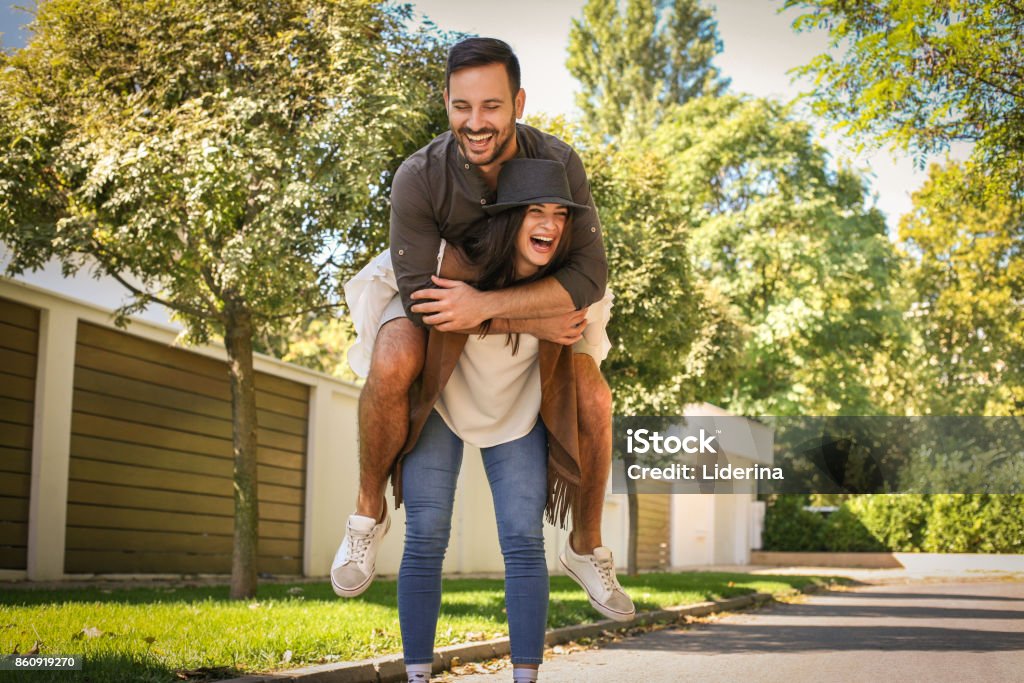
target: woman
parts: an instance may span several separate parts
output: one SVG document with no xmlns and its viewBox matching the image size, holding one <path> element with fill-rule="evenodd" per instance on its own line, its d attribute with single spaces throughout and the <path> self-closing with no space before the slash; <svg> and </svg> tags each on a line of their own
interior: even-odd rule
<svg viewBox="0 0 1024 683">
<path fill-rule="evenodd" d="M 409 439 L 392 477 L 396 504 L 406 503 L 406 538 L 398 585 L 398 598 L 405 659 L 410 682 L 429 679 L 441 593 L 441 569 L 451 527 L 452 508 L 464 441 L 480 447 L 494 502 L 500 543 L 505 562 L 506 599 L 515 681 L 535 681 L 542 655 L 548 596 L 548 577 L 543 538 L 543 515 L 546 507 L 552 519 L 564 518 L 578 492 L 578 448 L 576 444 L 575 383 L 572 374 L 571 348 L 542 342 L 529 335 L 464 335 L 430 331 L 419 398 L 413 402 Z M 464 255 L 442 245 L 439 264 L 453 260 L 474 264 L 478 289 L 496 289 L 540 278 L 560 267 L 569 251 L 572 214 L 588 208 L 572 202 L 563 166 L 556 161 L 517 158 L 505 164 L 499 178 L 498 203 L 489 208 L 493 218 L 477 242 L 465 245 Z M 609 347 L 601 323 L 585 330 L 587 350 L 602 359 Z M 606 322 L 611 299 L 592 306 L 590 317 Z M 541 376 L 545 385 L 542 401 Z"/>
</svg>

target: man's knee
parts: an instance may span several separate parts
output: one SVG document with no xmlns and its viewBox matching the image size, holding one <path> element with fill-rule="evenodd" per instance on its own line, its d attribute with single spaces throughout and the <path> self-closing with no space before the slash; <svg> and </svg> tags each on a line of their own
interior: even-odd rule
<svg viewBox="0 0 1024 683">
<path fill-rule="evenodd" d="M 416 326 L 406 318 L 398 318 L 387 323 L 380 329 L 374 347 L 369 375 L 366 381 L 380 388 L 406 391 L 422 370 L 424 364 L 426 331 Z"/>
</svg>

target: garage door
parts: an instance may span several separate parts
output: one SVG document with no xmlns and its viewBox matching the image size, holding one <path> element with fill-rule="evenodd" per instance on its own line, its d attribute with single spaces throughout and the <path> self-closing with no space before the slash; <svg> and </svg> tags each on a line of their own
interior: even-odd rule
<svg viewBox="0 0 1024 683">
<path fill-rule="evenodd" d="M 233 521 L 232 452 L 230 394 L 226 363 L 103 327 L 80 322 L 76 350 L 65 566 L 67 573 L 230 573 Z M 308 415 L 308 386 L 257 372 L 259 519 L 259 572 L 301 575 L 302 565 L 305 463 Z"/>
<path fill-rule="evenodd" d="M 28 525 L 28 511 L 31 471 L 32 432 L 38 343 L 39 311 L 5 299 L 0 299 L 0 568 L 25 570 L 26 564 Z"/>
</svg>

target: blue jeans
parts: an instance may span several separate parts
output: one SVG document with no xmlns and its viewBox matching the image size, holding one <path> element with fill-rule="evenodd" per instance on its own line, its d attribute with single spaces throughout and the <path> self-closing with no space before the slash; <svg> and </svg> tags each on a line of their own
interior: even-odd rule
<svg viewBox="0 0 1024 683">
<path fill-rule="evenodd" d="M 481 449 L 494 504 L 500 544 L 505 564 L 505 597 L 513 664 L 540 664 L 542 659 L 549 589 L 543 534 L 543 515 L 547 492 L 547 446 L 545 429 L 540 419 L 530 434 L 509 443 Z M 406 512 L 406 538 L 398 581 L 398 604 L 405 664 L 432 663 L 434 639 L 441 600 L 442 565 L 449 539 L 455 488 L 462 460 L 463 441 L 449 429 L 436 412 L 431 413 L 415 448 L 403 459 L 402 488 Z"/>
</svg>

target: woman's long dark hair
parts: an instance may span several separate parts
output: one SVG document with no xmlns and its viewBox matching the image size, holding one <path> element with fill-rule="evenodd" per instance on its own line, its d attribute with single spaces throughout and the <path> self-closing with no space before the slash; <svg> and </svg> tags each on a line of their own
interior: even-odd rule
<svg viewBox="0 0 1024 683">
<path fill-rule="evenodd" d="M 552 259 L 535 273 L 527 278 L 518 279 L 516 273 L 516 249 L 518 234 L 526 216 L 528 205 L 504 211 L 491 217 L 485 230 L 480 231 L 463 246 L 467 257 L 479 269 L 480 275 L 476 283 L 478 289 L 485 290 L 501 289 L 516 284 L 523 284 L 540 279 L 560 268 L 566 260 L 571 247 L 574 210 L 570 209 Z M 513 345 L 513 354 L 517 353 L 519 345 L 519 334 L 509 334 L 507 343 Z M 488 320 L 481 325 L 481 336 L 486 335 L 492 322 Z"/>
</svg>

